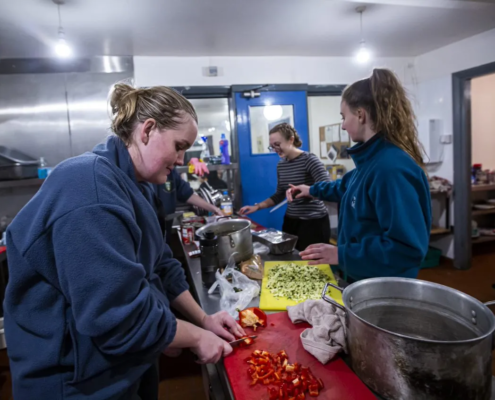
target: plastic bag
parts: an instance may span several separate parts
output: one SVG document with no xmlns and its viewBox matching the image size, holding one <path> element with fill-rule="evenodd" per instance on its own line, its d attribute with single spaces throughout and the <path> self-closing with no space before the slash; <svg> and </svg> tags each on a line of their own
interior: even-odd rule
<svg viewBox="0 0 495 400">
<path fill-rule="evenodd" d="M 263 280 L 263 273 L 264 269 L 263 267 L 263 263 L 260 256 L 256 254 L 254 255 L 248 260 L 241 262 L 240 266 L 241 272 L 251 279 L 256 280 Z"/>
<path fill-rule="evenodd" d="M 217 286 L 219 286 L 221 295 L 220 306 L 221 310 L 226 311 L 234 318 L 238 317 L 238 310 L 243 310 L 248 306 L 252 299 L 258 296 L 260 292 L 260 287 L 258 283 L 250 279 L 240 272 L 235 269 L 235 263 L 233 255 L 229 258 L 228 264 L 222 274 L 218 270 L 215 275 L 217 280 L 211 287 L 207 293 L 211 294 L 215 291 Z"/>
<path fill-rule="evenodd" d="M 253 253 L 256 255 L 260 254 L 262 255 L 266 255 L 270 253 L 270 248 L 265 245 L 261 243 L 257 242 L 253 243 Z"/>
</svg>

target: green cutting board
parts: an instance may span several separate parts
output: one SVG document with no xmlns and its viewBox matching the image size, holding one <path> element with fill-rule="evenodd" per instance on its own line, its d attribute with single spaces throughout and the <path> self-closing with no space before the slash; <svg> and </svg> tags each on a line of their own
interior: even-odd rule
<svg viewBox="0 0 495 400">
<path fill-rule="evenodd" d="M 260 309 L 267 311 L 285 311 L 288 306 L 293 306 L 300 303 L 293 300 L 290 300 L 284 297 L 275 298 L 267 287 L 268 279 L 268 274 L 271 269 L 282 264 L 292 263 L 303 266 L 308 264 L 308 261 L 272 261 L 264 263 L 264 270 L 260 300 Z M 323 264 L 316 266 L 328 276 L 328 282 L 335 284 L 337 283 L 330 267 L 328 264 Z M 329 288 L 327 294 L 339 303 L 343 305 L 341 292 L 333 288 Z"/>
</svg>

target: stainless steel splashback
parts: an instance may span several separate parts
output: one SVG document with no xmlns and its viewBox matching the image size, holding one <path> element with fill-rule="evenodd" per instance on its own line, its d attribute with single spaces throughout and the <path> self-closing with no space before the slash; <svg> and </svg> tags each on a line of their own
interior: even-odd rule
<svg viewBox="0 0 495 400">
<path fill-rule="evenodd" d="M 65 159 L 89 151 L 98 143 L 104 140 L 110 133 L 110 120 L 107 103 L 108 95 L 113 84 L 125 80 L 130 81 L 133 77 L 133 66 L 131 57 L 98 57 L 97 62 L 91 61 L 88 65 L 99 65 L 103 68 L 92 68 L 82 73 L 80 68 L 71 69 L 67 66 L 62 73 L 59 68 L 48 68 L 52 64 L 45 62 L 30 63 L 11 60 L 10 65 L 17 67 L 9 70 L 0 67 L 0 145 L 19 150 L 37 159 L 44 157 L 49 166 L 54 166 Z"/>
</svg>

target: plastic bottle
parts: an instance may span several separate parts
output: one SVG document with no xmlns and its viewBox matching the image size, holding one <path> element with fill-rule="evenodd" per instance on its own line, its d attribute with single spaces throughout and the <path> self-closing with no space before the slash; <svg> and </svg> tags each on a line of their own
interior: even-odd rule
<svg viewBox="0 0 495 400">
<path fill-rule="evenodd" d="M 207 160 L 210 158 L 210 154 L 208 144 L 208 137 L 204 136 L 201 137 L 205 145 L 205 150 L 202 151 L 201 158 L 203 160 Z"/>
<path fill-rule="evenodd" d="M 232 201 L 228 194 L 228 190 L 223 192 L 223 197 L 221 203 L 221 209 L 224 215 L 227 216 L 232 216 L 233 214 L 233 206 Z"/>
<path fill-rule="evenodd" d="M 43 179 L 47 178 L 48 174 L 48 171 L 44 157 L 41 157 L 40 160 L 40 164 L 38 168 L 38 177 L 39 179 Z"/>
<path fill-rule="evenodd" d="M 229 143 L 227 139 L 226 138 L 225 133 L 221 133 L 221 139 L 219 143 L 221 155 L 221 163 L 225 165 L 229 165 L 230 163 L 229 147 Z"/>
</svg>

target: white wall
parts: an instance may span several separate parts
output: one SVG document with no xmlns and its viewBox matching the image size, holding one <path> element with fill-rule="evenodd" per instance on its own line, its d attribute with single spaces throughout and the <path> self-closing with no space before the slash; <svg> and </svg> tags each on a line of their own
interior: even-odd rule
<svg viewBox="0 0 495 400">
<path fill-rule="evenodd" d="M 444 134 L 453 134 L 452 89 L 452 74 L 467 69 L 495 61 L 495 29 L 494 29 L 422 55 L 415 59 L 415 67 L 411 74 L 413 83 L 409 85 L 415 97 L 414 103 L 418 119 L 438 118 L 442 120 Z M 448 179 L 453 182 L 454 161 L 453 156 L 453 144 L 443 146 L 443 161 L 441 165 L 430 170 L 430 175 L 436 175 Z M 438 239 L 432 242 L 433 246 L 440 248 L 447 257 L 454 258 L 453 236 Z M 453 212 L 451 212 L 451 221 L 453 224 Z"/>
<path fill-rule="evenodd" d="M 412 62 L 412 58 L 390 58 L 376 59 L 373 65 L 364 66 L 356 63 L 353 58 L 339 57 L 142 57 L 136 56 L 134 60 L 135 76 L 136 84 L 140 86 L 160 85 L 179 86 L 201 86 L 268 83 L 277 84 L 299 83 L 318 84 L 347 84 L 367 76 L 374 66 L 391 68 L 403 79 L 408 64 Z M 217 66 L 219 70 L 219 76 L 215 77 L 204 76 L 203 69 L 208 66 Z"/>
</svg>

